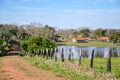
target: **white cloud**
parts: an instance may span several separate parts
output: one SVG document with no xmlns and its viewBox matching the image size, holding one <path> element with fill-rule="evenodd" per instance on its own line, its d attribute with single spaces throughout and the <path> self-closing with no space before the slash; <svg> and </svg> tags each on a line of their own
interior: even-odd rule
<svg viewBox="0 0 120 80">
<path fill-rule="evenodd" d="M 94 10 L 88 10 L 74 9 L 67 9 L 63 10 L 64 12 L 68 14 L 71 14 L 74 15 L 72 14 L 77 15 L 99 15 L 104 14 L 102 15 L 107 14 L 120 14 L 120 9 L 119 8 L 117 9 L 108 9 Z"/>
</svg>

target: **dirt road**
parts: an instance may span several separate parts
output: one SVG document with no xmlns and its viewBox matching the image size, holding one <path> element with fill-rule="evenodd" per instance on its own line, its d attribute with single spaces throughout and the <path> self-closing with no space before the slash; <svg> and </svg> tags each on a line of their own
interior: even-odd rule
<svg viewBox="0 0 120 80">
<path fill-rule="evenodd" d="M 21 57 L 17 56 L 6 56 L 8 57 L 4 57 L 0 59 L 0 80 L 66 80 L 65 78 L 54 73 L 46 70 L 40 69 L 37 68 L 33 66 L 23 59 Z"/>
</svg>

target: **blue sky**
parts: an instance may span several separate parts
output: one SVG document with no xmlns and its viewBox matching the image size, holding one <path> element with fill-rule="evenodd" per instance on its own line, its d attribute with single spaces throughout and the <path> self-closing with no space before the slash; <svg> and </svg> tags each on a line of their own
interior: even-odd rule
<svg viewBox="0 0 120 80">
<path fill-rule="evenodd" d="M 34 22 L 44 24 L 42 25 L 48 24 L 48 25 L 62 29 L 63 28 L 73 28 L 88 27 L 92 29 L 101 28 L 105 29 L 106 28 L 111 28 L 120 29 L 120 0 L 0 0 L 0 23 L 14 23 L 23 24 L 27 24 L 31 22 Z"/>
</svg>

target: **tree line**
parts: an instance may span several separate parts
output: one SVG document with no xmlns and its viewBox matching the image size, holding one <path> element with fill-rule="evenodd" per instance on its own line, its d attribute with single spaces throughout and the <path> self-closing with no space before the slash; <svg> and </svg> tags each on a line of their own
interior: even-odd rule
<svg viewBox="0 0 120 80">
<path fill-rule="evenodd" d="M 84 28 L 80 30 L 80 34 L 81 33 L 83 37 L 89 37 L 94 39 L 98 39 L 98 38 L 103 36 L 104 37 L 108 37 L 110 40 L 110 42 L 115 43 L 120 43 L 120 30 L 114 29 L 105 29 L 99 28 L 95 30 L 93 30 L 93 31 L 88 28 Z"/>
<path fill-rule="evenodd" d="M 62 35 L 63 39 L 66 39 L 71 40 L 71 38 L 76 37 L 88 37 L 92 39 L 96 39 L 96 41 L 99 37 L 104 36 L 105 36 L 109 37 L 110 41 L 110 42 L 115 43 L 120 43 L 120 30 L 112 29 L 105 29 L 99 28 L 95 30 L 91 30 L 91 29 L 85 27 L 78 29 L 65 29 L 59 30 L 61 29 L 57 29 L 54 27 L 52 27 L 48 25 L 43 25 L 39 23 L 31 23 L 29 24 L 24 25 L 8 24 L 0 24 L 0 55 L 6 55 L 6 54 L 9 50 L 12 45 L 12 44 L 16 44 L 21 47 L 22 50 L 25 51 L 29 51 L 29 53 L 32 53 L 33 51 L 31 49 L 35 48 L 34 49 L 34 51 L 35 51 L 37 50 L 35 49 L 39 49 L 41 48 L 44 52 L 43 48 L 47 48 L 49 49 L 53 47 L 54 49 L 55 47 L 55 41 L 57 41 L 57 35 Z M 35 54 L 36 52 L 35 52 L 33 53 Z M 37 42 L 34 42 L 35 41 Z"/>
<path fill-rule="evenodd" d="M 50 48 L 55 48 L 56 46 L 56 44 L 54 40 L 54 35 L 55 29 L 53 27 L 46 25 L 44 26 L 40 24 L 32 23 L 31 24 L 25 25 L 18 25 L 20 26 L 13 24 L 0 24 L 0 56 L 7 55 L 7 53 L 10 49 L 10 47 L 14 44 L 19 46 L 22 51 L 26 51 L 29 52 L 29 55 L 34 56 L 34 55 L 38 55 L 40 53 L 35 52 L 41 49 L 44 51 L 44 50 L 46 47 L 49 51 Z"/>
<path fill-rule="evenodd" d="M 73 38 L 74 37 L 86 37 L 96 40 L 100 37 L 108 37 L 110 41 L 110 42 L 115 43 L 120 43 L 120 29 L 104 29 L 100 28 L 93 30 L 89 28 L 85 27 L 81 27 L 83 28 L 73 29 L 68 29 L 62 30 L 64 29 L 56 31 L 58 33 L 56 34 L 61 34 L 65 36 L 64 38 L 68 39 L 69 40 Z"/>
</svg>

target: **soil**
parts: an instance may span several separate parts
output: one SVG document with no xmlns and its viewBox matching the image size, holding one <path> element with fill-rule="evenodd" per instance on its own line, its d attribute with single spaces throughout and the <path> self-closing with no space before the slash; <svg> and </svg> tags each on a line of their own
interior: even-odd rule
<svg viewBox="0 0 120 80">
<path fill-rule="evenodd" d="M 50 71 L 45 70 L 43 69 L 37 68 L 33 66 L 22 58 L 18 56 L 6 56 L 8 57 L 4 57 L 0 59 L 0 80 L 67 80 L 66 78 L 60 75 L 57 75 L 57 74 Z"/>
</svg>

